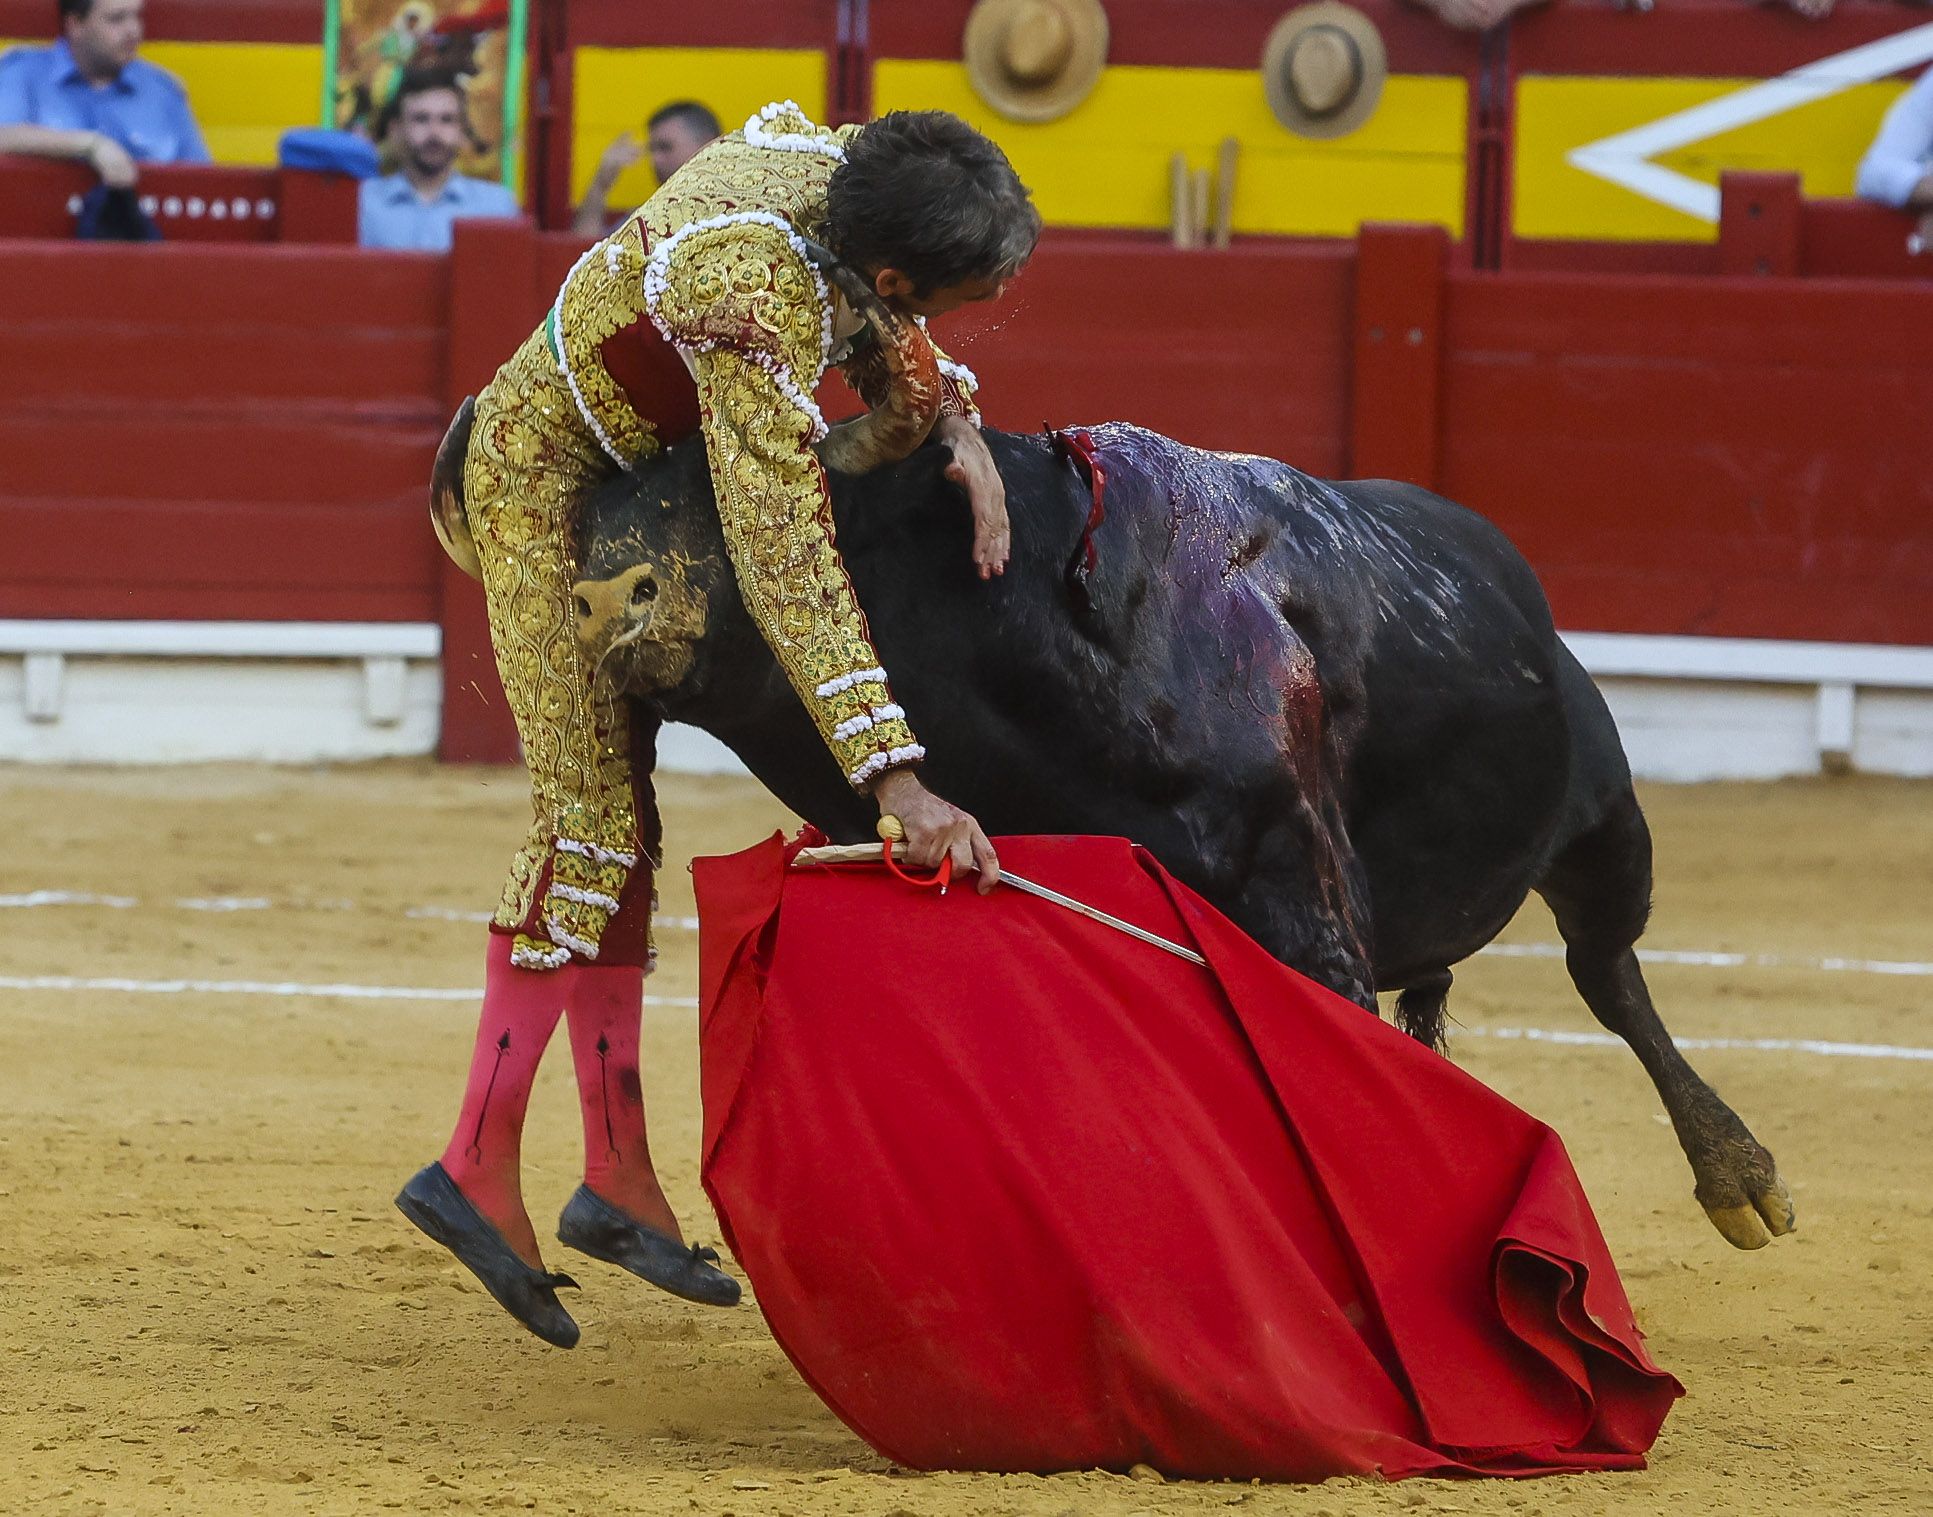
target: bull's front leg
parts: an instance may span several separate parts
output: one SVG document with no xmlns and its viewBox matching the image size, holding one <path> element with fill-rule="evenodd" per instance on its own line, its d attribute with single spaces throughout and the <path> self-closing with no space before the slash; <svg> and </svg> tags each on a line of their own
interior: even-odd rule
<svg viewBox="0 0 1933 1517">
<path fill-rule="evenodd" d="M 1361 866 L 1344 832 L 1339 817 L 1298 797 L 1287 813 L 1265 827 L 1254 856 L 1258 864 L 1226 913 L 1279 961 L 1375 1014 L 1378 1010 L 1367 935 L 1366 891 Z"/>
</svg>

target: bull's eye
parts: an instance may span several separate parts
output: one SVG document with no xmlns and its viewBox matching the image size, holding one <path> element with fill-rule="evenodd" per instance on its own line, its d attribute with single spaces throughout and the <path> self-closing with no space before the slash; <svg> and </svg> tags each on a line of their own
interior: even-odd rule
<svg viewBox="0 0 1933 1517">
<path fill-rule="evenodd" d="M 643 604 L 655 599 L 659 592 L 654 578 L 647 576 L 639 580 L 634 586 L 630 598 L 633 605 Z"/>
</svg>

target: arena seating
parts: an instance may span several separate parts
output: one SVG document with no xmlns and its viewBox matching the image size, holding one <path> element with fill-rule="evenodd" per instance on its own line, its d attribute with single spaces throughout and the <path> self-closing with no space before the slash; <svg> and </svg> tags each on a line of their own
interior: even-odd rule
<svg viewBox="0 0 1933 1517">
<path fill-rule="evenodd" d="M 558 226 L 604 142 L 660 97 L 690 92 L 726 112 L 781 93 L 834 119 L 923 98 L 972 109 L 1010 145 L 1049 213 L 1049 235 L 1004 308 L 949 319 L 948 341 L 983 377 L 990 420 L 1015 429 L 1124 416 L 1204 445 L 1267 452 L 1321 475 L 1381 473 L 1436 487 L 1498 520 L 1540 568 L 1563 626 L 1597 634 L 1933 646 L 1933 549 L 1925 528 L 1933 437 L 1896 423 L 1923 410 L 1925 353 L 1933 350 L 1933 261 L 1907 254 L 1905 217 L 1844 199 L 1851 149 L 1899 86 L 1870 81 L 1793 116 L 1823 141 L 1793 146 L 1792 123 L 1722 135 L 1688 172 L 1734 163 L 1709 228 L 1577 173 L 1563 146 L 1751 83 L 1664 78 L 1716 35 L 1740 39 L 1726 67 L 1766 75 L 1912 26 L 1896 7 L 1847 0 L 1821 25 L 1696 0 L 1644 19 L 1574 0 L 1515 21 L 1504 62 L 1389 0 L 1366 0 L 1391 42 L 1393 137 L 1286 147 L 1251 121 L 1233 247 L 1178 252 L 1148 191 L 1169 132 L 1195 154 L 1222 129 L 1278 3 L 1214 0 L 1213 22 L 1178 27 L 1168 0 L 1112 0 L 1111 85 L 1065 121 L 1029 129 L 997 124 L 966 99 L 956 56 L 965 0 L 872 9 L 867 32 L 842 0 L 730 0 L 697 17 L 610 0 L 584 0 L 534 18 L 529 204 Z M 448 258 L 355 251 L 352 183 L 272 169 L 235 134 L 316 118 L 319 72 L 295 89 L 283 64 L 319 43 L 319 7 L 294 0 L 154 0 L 150 49 L 246 49 L 260 87 L 191 85 L 223 167 L 149 167 L 141 185 L 167 240 L 161 247 L 78 247 L 65 240 L 89 176 L 74 166 L 0 158 L 0 368 L 33 378 L 0 426 L 0 617 L 443 623 L 445 706 L 443 750 L 452 756 L 509 756 L 473 587 L 442 562 L 420 524 L 422 478 L 445 419 L 532 327 L 580 243 L 527 222 L 465 226 Z M 48 36 L 53 10 L 38 0 L 0 0 L 0 36 Z M 1457 142 L 1430 147 L 1431 98 L 1454 85 Z M 1575 192 L 1578 220 L 1553 219 L 1550 197 Z M 1347 179 L 1366 197 L 1339 210 L 1333 188 Z M 1145 91 L 1175 89 L 1164 117 Z M 1799 173 L 1766 171 L 1788 148 Z"/>
</svg>

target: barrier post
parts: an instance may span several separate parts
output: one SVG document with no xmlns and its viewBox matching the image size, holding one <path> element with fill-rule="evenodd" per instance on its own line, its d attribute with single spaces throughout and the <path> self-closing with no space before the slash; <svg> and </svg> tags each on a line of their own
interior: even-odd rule
<svg viewBox="0 0 1933 1517">
<path fill-rule="evenodd" d="M 354 244 L 358 241 L 360 181 L 350 175 L 286 169 L 279 170 L 277 235 L 280 241 L 292 243 Z"/>
<path fill-rule="evenodd" d="M 533 322 L 529 308 L 538 280 L 538 238 L 530 220 L 458 220 L 449 261 L 449 336 L 446 398 L 452 415 L 465 397 L 478 393 L 528 334 Z M 444 762 L 511 763 L 519 759 L 515 731 L 495 668 L 482 588 L 445 557 L 439 559 L 443 697 L 439 756 Z"/>
<path fill-rule="evenodd" d="M 1437 226 L 1364 224 L 1357 241 L 1354 294 L 1349 469 L 1353 477 L 1386 477 L 1434 488 L 1437 471 L 1440 369 L 1447 233 Z"/>
<path fill-rule="evenodd" d="M 1802 223 L 1801 183 L 1799 174 L 1726 171 L 1720 175 L 1721 203 L 1719 234 L 1719 266 L 1721 274 L 1793 277 L 1799 273 Z"/>
</svg>

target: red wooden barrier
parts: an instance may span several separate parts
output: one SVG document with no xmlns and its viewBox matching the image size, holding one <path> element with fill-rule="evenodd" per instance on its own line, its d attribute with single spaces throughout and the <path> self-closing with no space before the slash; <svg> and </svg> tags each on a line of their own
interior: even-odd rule
<svg viewBox="0 0 1933 1517">
<path fill-rule="evenodd" d="M 1436 478 L 1444 274 L 1449 244 L 1440 227 L 1365 226 L 1358 240 L 1355 287 L 1350 472 L 1359 477 L 1389 477 L 1431 486 Z"/>
<path fill-rule="evenodd" d="M 432 620 L 435 543 L 424 531 L 423 478 L 444 412 L 445 268 L 438 258 L 310 248 L 78 245 L 0 242 L 0 371 L 18 377 L 0 423 L 0 617 L 324 620 Z"/>
<path fill-rule="evenodd" d="M 982 405 L 991 424 L 1016 430 L 1117 418 L 1132 420 L 1207 447 L 1242 448 L 1298 459 L 1317 472 L 1341 472 L 1346 456 L 1345 391 L 1352 246 L 1343 242 L 1256 241 L 1225 250 L 1178 254 L 1154 239 L 1050 230 L 1028 268 L 996 310 L 965 310 L 936 324 L 936 337 L 980 377 Z"/>
<path fill-rule="evenodd" d="M 1499 523 L 1539 569 L 1564 628 L 1933 645 L 1933 429 L 1923 427 L 1928 353 L 1933 351 L 1933 288 L 1833 280 L 1592 277 L 1511 273 L 1451 276 L 1447 294 L 1440 489 Z"/>
<path fill-rule="evenodd" d="M 135 193 L 166 241 L 202 243 L 256 243 L 279 242 L 355 243 L 358 235 L 358 183 L 348 176 L 250 167 L 143 164 Z M 0 238 L 72 238 L 82 197 L 99 182 L 91 170 L 80 164 L 16 156 L 0 156 Z"/>
<path fill-rule="evenodd" d="M 143 11 L 144 33 L 151 40 L 317 43 L 321 40 L 323 7 L 314 0 L 147 0 Z M 55 0 L 0 0 L 0 37 L 50 40 L 60 34 Z"/>
</svg>

